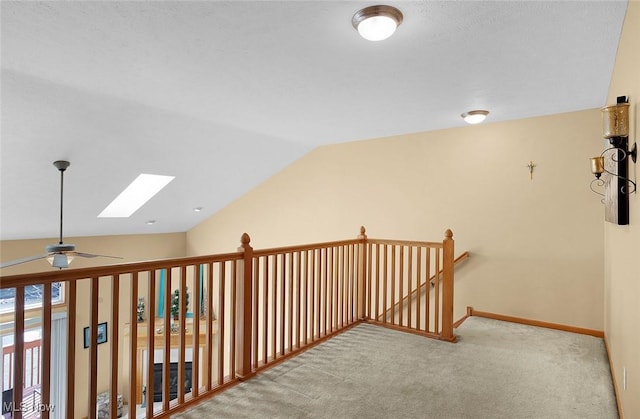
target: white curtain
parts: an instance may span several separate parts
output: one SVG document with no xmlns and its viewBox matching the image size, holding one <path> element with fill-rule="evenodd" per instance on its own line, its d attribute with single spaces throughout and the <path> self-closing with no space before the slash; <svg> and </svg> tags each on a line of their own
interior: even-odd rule
<svg viewBox="0 0 640 419">
<path fill-rule="evenodd" d="M 66 413 L 67 366 L 67 313 L 53 313 L 51 334 L 52 338 L 51 347 L 51 403 L 54 408 L 50 416 L 53 419 L 66 419 Z"/>
</svg>

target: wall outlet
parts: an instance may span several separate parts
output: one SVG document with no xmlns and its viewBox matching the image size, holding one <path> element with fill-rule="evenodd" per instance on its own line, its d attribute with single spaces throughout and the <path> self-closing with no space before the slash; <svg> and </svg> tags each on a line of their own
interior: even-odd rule
<svg viewBox="0 0 640 419">
<path fill-rule="evenodd" d="M 623 367 L 623 376 L 622 378 L 623 390 L 627 391 L 627 372 L 626 367 Z"/>
</svg>

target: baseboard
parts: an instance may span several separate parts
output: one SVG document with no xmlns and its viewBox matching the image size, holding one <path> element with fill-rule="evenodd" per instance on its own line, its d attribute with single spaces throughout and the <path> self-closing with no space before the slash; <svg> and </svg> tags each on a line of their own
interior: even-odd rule
<svg viewBox="0 0 640 419">
<path fill-rule="evenodd" d="M 614 391 L 618 413 L 620 419 L 625 419 L 623 414 L 621 401 L 619 395 L 620 394 L 618 384 L 616 379 L 614 366 L 612 360 L 609 349 L 608 340 L 606 336 L 603 338 L 605 346 L 610 369 L 611 377 L 613 383 Z"/>
<path fill-rule="evenodd" d="M 471 316 L 472 309 L 471 307 L 467 307 L 467 311 L 465 315 L 461 318 L 455 322 L 454 322 L 453 326 L 454 328 L 458 328 L 467 318 Z"/>
<path fill-rule="evenodd" d="M 527 325 L 541 327 L 558 330 L 604 338 L 604 333 L 603 331 L 559 324 L 510 316 L 487 312 L 479 311 L 476 310 L 471 307 L 467 307 L 467 315 L 458 321 L 461 323 L 468 317 L 474 316 L 487 318 L 497 320 L 505 321 Z"/>
</svg>

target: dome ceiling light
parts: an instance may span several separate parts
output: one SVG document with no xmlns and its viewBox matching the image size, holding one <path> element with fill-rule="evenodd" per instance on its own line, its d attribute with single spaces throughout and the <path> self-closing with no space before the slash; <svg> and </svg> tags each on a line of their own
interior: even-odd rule
<svg viewBox="0 0 640 419">
<path fill-rule="evenodd" d="M 477 124 L 483 122 L 486 118 L 489 113 L 489 111 L 483 110 L 472 110 L 461 114 L 461 116 L 464 120 L 466 122 L 469 124 Z"/>
<path fill-rule="evenodd" d="M 403 14 L 395 7 L 384 5 L 376 5 L 364 8 L 355 13 L 352 19 L 352 24 L 362 37 L 371 41 L 380 41 L 388 38 L 392 35 L 403 20 Z"/>
</svg>

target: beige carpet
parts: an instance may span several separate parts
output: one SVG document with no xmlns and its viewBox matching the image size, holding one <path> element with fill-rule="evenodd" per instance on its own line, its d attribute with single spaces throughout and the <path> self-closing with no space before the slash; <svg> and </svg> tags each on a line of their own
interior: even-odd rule
<svg viewBox="0 0 640 419">
<path fill-rule="evenodd" d="M 405 418 L 563 418 L 597 419 L 618 418 L 613 389 L 603 341 L 594 337 L 474 317 L 470 317 L 456 331 L 460 341 L 455 345 L 370 325 L 360 325 L 175 417 L 181 418 Z"/>
</svg>

